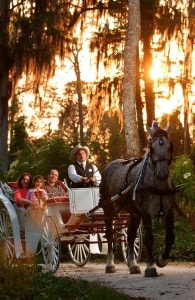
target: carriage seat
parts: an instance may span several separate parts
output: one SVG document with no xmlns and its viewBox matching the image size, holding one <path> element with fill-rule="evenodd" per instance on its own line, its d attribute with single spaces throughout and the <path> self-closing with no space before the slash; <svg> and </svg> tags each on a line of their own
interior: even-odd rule
<svg viewBox="0 0 195 300">
<path fill-rule="evenodd" d="M 58 203 L 65 203 L 69 202 L 69 200 L 68 195 L 64 196 L 56 197 L 52 197 L 47 200 L 47 204 L 51 204 Z M 17 182 L 8 182 L 9 188 L 10 186 L 13 191 L 14 192 L 18 187 L 18 186 Z M 59 184 L 63 189 L 63 190 L 67 193 L 67 189 L 64 184 L 60 181 L 58 181 L 57 184 Z"/>
<path fill-rule="evenodd" d="M 86 213 L 91 210 L 98 205 L 99 201 L 99 187 L 88 187 L 86 188 L 71 188 L 69 191 L 70 210 L 72 214 L 79 214 Z"/>
<path fill-rule="evenodd" d="M 49 199 L 46 201 L 48 206 L 49 205 L 60 203 L 69 203 L 68 191 L 66 187 L 63 183 L 62 181 L 58 180 L 57 183 L 60 187 L 61 186 L 64 191 L 65 191 L 66 195 L 64 196 L 50 197 L 49 195 Z"/>
<path fill-rule="evenodd" d="M 14 190 L 15 190 L 19 187 L 18 186 L 17 182 L 8 182 L 8 185 Z"/>
<path fill-rule="evenodd" d="M 57 184 L 59 184 L 63 189 L 66 193 L 66 195 L 65 196 L 53 197 L 49 197 L 46 201 L 48 209 L 48 215 L 53 215 L 57 216 L 58 219 L 63 219 L 63 223 L 66 223 L 70 216 L 69 199 L 67 192 L 67 189 L 63 183 L 64 182 L 58 181 Z M 20 226 L 20 228 L 23 232 L 24 228 L 25 221 L 24 212 L 24 208 L 22 211 L 21 208 L 14 203 L 13 195 L 14 191 L 18 188 L 18 186 L 17 182 L 8 182 L 9 188 L 10 186 L 13 192 L 10 200 L 12 201 L 15 207 L 19 222 Z"/>
</svg>

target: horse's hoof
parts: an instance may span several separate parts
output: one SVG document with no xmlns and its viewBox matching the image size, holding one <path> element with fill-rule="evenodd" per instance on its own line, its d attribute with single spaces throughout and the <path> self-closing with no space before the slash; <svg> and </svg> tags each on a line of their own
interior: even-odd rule
<svg viewBox="0 0 195 300">
<path fill-rule="evenodd" d="M 141 274 L 141 270 L 139 266 L 134 266 L 130 268 L 130 274 Z"/>
<path fill-rule="evenodd" d="M 105 274 L 106 273 L 116 273 L 116 271 L 115 266 L 106 266 Z"/>
<path fill-rule="evenodd" d="M 165 267 L 168 263 L 169 261 L 169 259 L 163 259 L 163 258 L 162 254 L 160 254 L 157 259 L 156 261 L 156 265 L 161 268 Z"/>
<path fill-rule="evenodd" d="M 155 268 L 148 268 L 150 269 L 146 269 L 145 272 L 145 277 L 158 277 L 158 276 L 157 272 Z"/>
</svg>

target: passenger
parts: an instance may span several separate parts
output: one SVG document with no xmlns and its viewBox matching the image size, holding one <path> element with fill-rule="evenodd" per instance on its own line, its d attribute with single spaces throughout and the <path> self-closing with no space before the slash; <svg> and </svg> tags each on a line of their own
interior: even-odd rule
<svg viewBox="0 0 195 300">
<path fill-rule="evenodd" d="M 32 177 L 30 173 L 26 172 L 22 174 L 21 174 L 17 181 L 17 186 L 18 186 L 14 193 L 14 200 L 16 204 L 16 210 L 18 218 L 20 230 L 21 232 L 21 236 L 23 236 L 25 230 L 26 216 L 26 211 L 30 204 L 31 208 L 35 203 L 27 199 L 26 198 L 26 194 L 27 196 L 28 189 L 32 187 Z"/>
<path fill-rule="evenodd" d="M 44 180 L 43 176 L 39 175 L 35 175 L 33 179 L 33 188 L 29 189 L 26 196 L 27 199 L 36 203 L 37 205 L 37 206 L 33 208 L 38 209 L 46 209 L 47 205 L 46 206 L 46 201 L 48 198 L 48 197 L 47 193 L 43 187 L 44 187 Z"/>
<path fill-rule="evenodd" d="M 46 191 L 49 197 L 62 197 L 66 196 L 66 191 L 58 184 L 58 180 L 59 174 L 58 170 L 54 169 L 51 169 L 48 175 L 47 182 L 45 184 L 44 188 Z"/>
<path fill-rule="evenodd" d="M 14 200 L 17 206 L 20 207 L 26 208 L 29 206 L 30 202 L 30 200 L 26 199 L 26 197 L 28 189 L 32 187 L 32 177 L 30 173 L 26 172 L 22 174 L 21 174 L 17 181 L 17 186 L 19 187 L 15 190 L 14 195 Z"/>
<path fill-rule="evenodd" d="M 81 146 L 80 144 L 76 146 L 75 146 L 70 153 L 69 157 L 73 162 L 73 164 L 69 165 L 68 170 L 68 175 L 71 181 L 71 187 L 76 188 L 80 188 L 84 187 L 85 188 L 99 186 L 99 185 L 101 181 L 101 175 L 97 167 L 93 164 L 87 162 L 88 157 L 89 159 L 90 152 L 89 148 L 85 146 Z M 71 215 L 68 221 L 65 225 L 65 231 L 68 232 L 73 229 L 79 224 L 81 223 L 84 218 L 84 216 L 83 215 L 71 214 Z"/>
<path fill-rule="evenodd" d="M 99 185 L 101 181 L 101 175 L 97 167 L 93 164 L 87 162 L 87 160 L 90 154 L 90 151 L 88 147 L 84 146 L 83 146 L 79 145 L 75 146 L 70 153 L 69 157 L 72 162 L 73 160 L 73 164 L 69 165 L 68 170 L 68 175 L 71 181 L 71 187 L 75 188 L 90 187 L 99 186 Z"/>
</svg>

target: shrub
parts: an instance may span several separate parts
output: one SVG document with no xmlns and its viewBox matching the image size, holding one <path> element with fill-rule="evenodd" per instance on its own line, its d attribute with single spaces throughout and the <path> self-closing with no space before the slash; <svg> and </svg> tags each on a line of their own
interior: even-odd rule
<svg viewBox="0 0 195 300">
<path fill-rule="evenodd" d="M 195 226 L 195 212 L 194 214 L 195 208 L 195 179 L 194 166 L 192 160 L 186 155 L 182 155 L 175 161 L 171 170 L 171 174 L 173 178 L 175 185 L 182 185 L 180 189 L 180 193 L 178 193 L 176 199 L 176 203 L 180 210 L 189 220 L 192 225 Z"/>
</svg>

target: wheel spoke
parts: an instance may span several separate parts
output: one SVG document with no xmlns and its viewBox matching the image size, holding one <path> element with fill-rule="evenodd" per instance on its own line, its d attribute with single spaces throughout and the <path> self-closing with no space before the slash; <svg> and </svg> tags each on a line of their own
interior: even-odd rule
<svg viewBox="0 0 195 300">
<path fill-rule="evenodd" d="M 54 221 L 51 217 L 47 217 L 44 224 L 43 233 L 41 238 L 42 252 L 45 264 L 47 268 L 50 272 L 55 272 L 57 269 L 59 265 L 61 256 L 61 250 L 60 245 L 61 247 L 59 235 Z"/>
<path fill-rule="evenodd" d="M 69 244 L 68 245 L 68 250 L 71 258 L 74 264 L 78 266 L 82 266 L 86 264 L 89 259 L 90 255 L 89 241 L 89 237 L 85 237 L 82 241 L 81 239 L 79 244 L 79 242 L 77 242 Z"/>
<path fill-rule="evenodd" d="M 0 243 L 2 251 L 2 254 L 4 261 L 6 265 L 10 265 L 13 261 L 15 253 L 14 241 L 13 234 L 12 225 L 8 211 L 4 208 L 1 207 L 0 212 Z"/>
<path fill-rule="evenodd" d="M 137 235 L 136 238 L 134 242 L 134 251 L 135 257 L 137 261 L 140 261 L 142 250 L 142 230 L 140 226 L 137 231 Z M 125 262 L 127 263 L 127 246 L 128 248 L 127 241 L 127 228 L 125 228 L 122 230 L 123 236 L 123 240 L 121 241 L 121 245 L 123 257 Z"/>
</svg>

